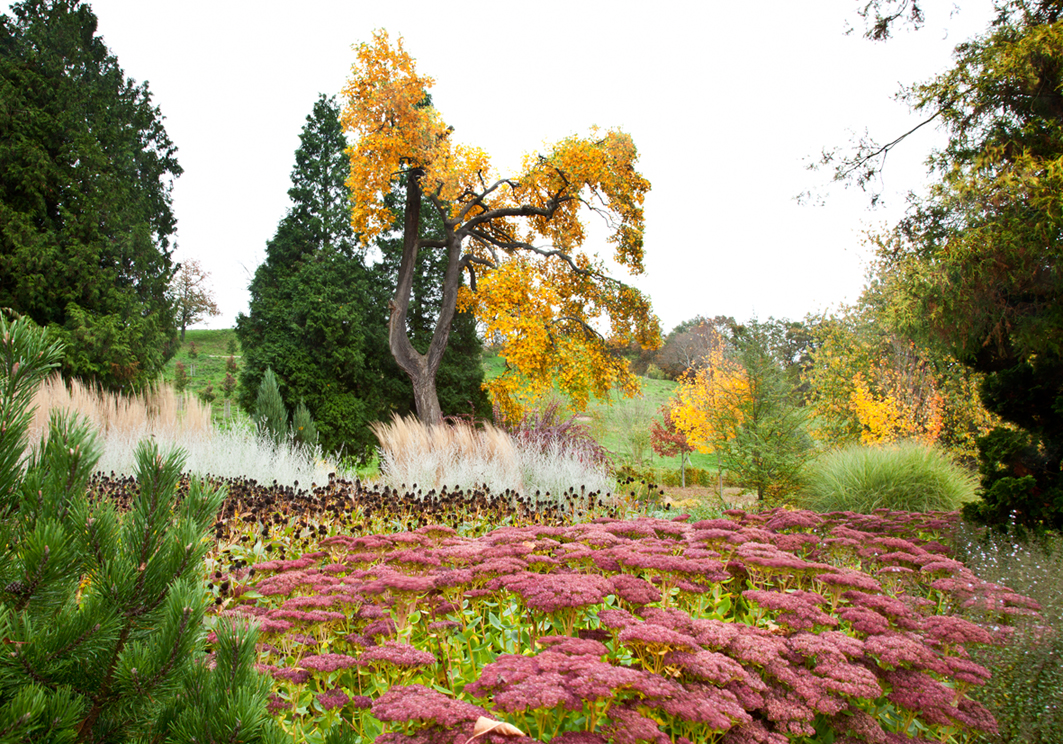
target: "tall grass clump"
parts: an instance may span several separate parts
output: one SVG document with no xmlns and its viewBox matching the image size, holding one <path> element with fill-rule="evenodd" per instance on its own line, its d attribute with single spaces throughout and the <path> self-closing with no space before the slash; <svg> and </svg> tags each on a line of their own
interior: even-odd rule
<svg viewBox="0 0 1063 744">
<path fill-rule="evenodd" d="M 137 435 L 165 440 L 209 433 L 212 425 L 211 408 L 194 397 L 179 395 L 170 384 L 160 384 L 134 395 L 122 395 L 87 385 L 76 379 L 64 381 L 59 374 L 52 374 L 38 388 L 32 402 L 36 408 L 30 427 L 31 441 L 46 433 L 51 412 L 72 411 L 90 422 L 100 435 Z"/>
<path fill-rule="evenodd" d="M 325 456 L 320 446 L 302 444 L 288 437 L 278 442 L 274 441 L 270 433 L 256 428 L 250 421 L 198 434 L 190 434 L 166 441 L 187 452 L 186 468 L 188 472 L 201 476 L 210 475 L 225 478 L 252 478 L 260 483 L 269 484 L 275 481 L 280 485 L 308 487 L 312 484 L 326 484 L 330 474 L 341 469 L 335 461 Z M 111 434 L 104 441 L 104 453 L 100 460 L 99 469 L 106 473 L 130 474 L 133 467 L 132 449 L 138 439 L 135 435 L 123 436 Z"/>
<path fill-rule="evenodd" d="M 974 696 L 991 711 L 999 726 L 999 735 L 984 737 L 981 741 L 994 743 L 1036 744 L 1063 741 L 1063 539 L 1058 534 L 1031 540 L 961 522 L 954 537 L 954 554 L 981 579 L 1002 586 L 1036 601 L 1040 606 L 1039 615 L 1020 615 L 1010 618 L 1006 644 L 972 649 L 972 659 L 993 671 L 992 678 Z M 970 600 L 962 612 L 979 621 L 980 602 Z"/>
<path fill-rule="evenodd" d="M 134 454 L 138 443 L 146 438 L 155 441 L 166 451 L 179 447 L 187 453 L 186 468 L 191 474 L 224 477 L 249 477 L 268 484 L 275 480 L 282 485 L 327 483 L 329 473 L 339 469 L 325 457 L 319 446 L 299 443 L 287 436 L 277 441 L 267 432 L 257 430 L 251 422 L 235 423 L 224 428 L 212 426 L 211 407 L 190 396 L 178 395 L 171 385 L 162 384 L 141 394 L 126 396 L 92 388 L 75 379 L 66 382 L 54 374 L 38 388 L 33 402 L 37 407 L 30 430 L 37 439 L 46 431 L 50 412 L 72 411 L 87 419 L 96 431 L 103 450 L 97 466 L 103 472 L 132 476 L 136 466 Z"/>
<path fill-rule="evenodd" d="M 956 510 L 962 503 L 974 499 L 978 481 L 974 475 L 955 463 L 943 451 L 912 442 L 876 447 L 856 445 L 824 454 L 809 466 L 807 484 L 801 498 L 805 507 L 819 512 L 848 511 L 867 514 L 881 508 L 915 512 Z"/>
<path fill-rule="evenodd" d="M 518 438 L 491 424 L 474 425 L 464 421 L 433 426 L 423 424 L 414 417 L 396 417 L 389 423 L 377 422 L 372 428 L 380 443 L 380 468 L 382 477 L 388 485 L 438 489 L 442 487 L 470 489 L 486 486 L 496 492 L 510 490 L 529 495 L 536 494 L 558 496 L 570 488 L 605 492 L 613 487 L 602 458 L 596 458 L 586 447 L 567 446 L 563 440 L 546 436 Z"/>
</svg>

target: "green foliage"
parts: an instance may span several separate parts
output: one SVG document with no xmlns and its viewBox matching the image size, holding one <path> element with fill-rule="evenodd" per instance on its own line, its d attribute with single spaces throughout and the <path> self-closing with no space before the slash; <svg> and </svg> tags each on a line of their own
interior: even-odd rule
<svg viewBox="0 0 1063 744">
<path fill-rule="evenodd" d="M 960 361 L 985 375 L 980 394 L 987 409 L 1030 434 L 1030 447 L 1005 453 L 1020 461 L 1002 462 L 989 471 L 1021 467 L 1023 475 L 992 477 L 983 484 L 991 502 L 983 515 L 990 518 L 1012 501 L 1020 519 L 1038 520 L 1028 526 L 1063 527 L 1063 348 L 1059 341 L 1063 325 L 1063 275 L 1060 264 L 1063 230 L 1063 7 L 1058 3 L 1015 0 L 998 4 L 997 18 L 984 34 L 958 47 L 953 68 L 908 92 L 913 108 L 938 120 L 948 134 L 948 144 L 931 159 L 938 179 L 891 234 L 880 237 L 880 258 L 897 289 L 893 312 L 916 328 L 947 344 Z M 982 449 L 983 460 L 993 455 Z"/>
<path fill-rule="evenodd" d="M 230 398 L 237 385 L 236 379 L 229 373 L 227 373 L 221 385 L 225 399 Z"/>
<path fill-rule="evenodd" d="M 753 321 L 736 329 L 735 343 L 738 357 L 747 375 L 749 395 L 739 402 L 740 423 L 732 438 L 721 444 L 719 454 L 726 464 L 730 482 L 741 488 L 755 491 L 760 501 L 785 497 L 801 488 L 804 466 L 812 450 L 812 443 L 807 433 L 805 412 L 793 401 L 791 384 L 782 365 L 773 356 L 766 325 Z"/>
<path fill-rule="evenodd" d="M 164 456 L 153 443 L 137 448 L 137 486 L 128 511 L 121 516 L 112 500 L 89 501 L 88 485 L 99 456 L 99 445 L 86 423 L 63 415 L 52 415 L 46 439 L 27 453 L 26 436 L 33 390 L 61 358 L 61 348 L 27 319 L 9 323 L 0 317 L 0 571 L 0 632 L 10 650 L 0 657 L 0 741 L 127 741 L 150 734 L 178 741 L 192 741 L 169 727 L 175 715 L 202 687 L 228 686 L 228 695 L 213 700 L 218 735 L 226 740 L 246 742 L 275 741 L 276 730 L 264 711 L 268 688 L 254 670 L 254 632 L 243 631 L 244 648 L 225 668 L 206 667 L 203 621 L 207 601 L 201 574 L 211 528 L 224 494 L 194 480 L 179 501 L 177 488 L 184 462 L 179 452 Z M 226 659 L 223 648 L 234 643 L 232 631 L 220 630 L 217 659 Z M 195 725 L 195 737 L 207 729 Z"/>
<path fill-rule="evenodd" d="M 267 368 L 258 389 L 255 409 L 253 418 L 259 430 L 269 435 L 275 443 L 281 442 L 288 434 L 288 413 L 280 393 L 276 376 L 271 368 Z"/>
<path fill-rule="evenodd" d="M 292 421 L 292 435 L 296 442 L 306 445 L 316 445 L 318 438 L 318 432 L 315 424 L 310 414 L 303 401 L 301 399 L 293 414 Z"/>
<path fill-rule="evenodd" d="M 998 427 L 979 440 L 979 469 L 982 485 L 981 500 L 964 506 L 964 516 L 979 522 L 1005 528 L 1012 523 L 1039 529 L 1052 524 L 1056 517 L 1056 509 L 1063 509 L 1063 484 L 1056 484 L 1047 494 L 1041 491 L 1037 484 L 1052 480 L 1045 470 L 1053 466 L 1053 459 L 1038 446 L 1029 432 Z"/>
<path fill-rule="evenodd" d="M 214 390 L 213 385 L 208 383 L 205 387 L 200 390 L 197 394 L 201 401 L 209 406 L 216 400 L 217 394 Z"/>
<path fill-rule="evenodd" d="M 0 182 L 0 306 L 12 308 L 48 328 L 67 346 L 62 368 L 65 374 L 89 378 L 113 390 L 140 388 L 156 379 L 174 348 L 176 333 L 174 311 L 166 290 L 174 271 L 169 244 L 176 225 L 171 208 L 172 180 L 182 172 L 146 84 L 138 85 L 128 78 L 96 32 L 97 21 L 88 5 L 76 0 L 28 0 L 11 6 L 11 16 L 0 16 L 0 154 L 4 175 Z"/>
<path fill-rule="evenodd" d="M 806 486 L 800 498 L 806 507 L 820 512 L 849 511 L 866 514 L 880 508 L 917 512 L 954 510 L 975 498 L 976 480 L 970 472 L 955 463 L 941 450 L 915 443 L 902 443 L 897 445 L 878 447 L 854 445 L 822 455 L 809 465 Z"/>
<path fill-rule="evenodd" d="M 256 671 L 258 633 L 248 625 L 220 618 L 214 626 L 218 641 L 213 645 L 215 668 L 209 669 L 205 663 L 194 665 L 182 693 L 167 712 L 164 722 L 174 743 L 198 744 L 202 742 L 259 742 L 277 744 L 285 740 L 279 725 L 266 713 L 265 703 L 271 692 L 270 678 Z"/>
<path fill-rule="evenodd" d="M 190 382 L 190 378 L 186 368 L 182 362 L 179 361 L 175 363 L 174 370 L 174 386 L 178 393 L 184 392 Z"/>
<path fill-rule="evenodd" d="M 612 452 L 623 464 L 638 468 L 646 465 L 653 452 L 651 437 L 651 428 L 654 422 L 655 409 L 650 401 L 642 396 L 636 396 L 624 405 L 617 401 L 612 405 L 599 408 L 595 426 L 601 439 L 608 433 L 618 445 Z"/>
</svg>

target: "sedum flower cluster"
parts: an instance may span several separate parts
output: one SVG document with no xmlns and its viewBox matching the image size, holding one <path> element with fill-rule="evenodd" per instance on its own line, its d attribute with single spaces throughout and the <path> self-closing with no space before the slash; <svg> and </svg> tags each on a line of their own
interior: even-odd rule
<svg viewBox="0 0 1063 744">
<path fill-rule="evenodd" d="M 990 675 L 967 655 L 971 645 L 999 643 L 1016 618 L 1038 610 L 1032 601 L 975 577 L 934 538 L 950 528 L 950 514 L 824 514 L 780 509 L 759 514 L 727 512 L 728 518 L 702 521 L 600 518 L 587 524 L 511 526 L 470 537 L 438 524 L 392 534 L 327 537 L 301 558 L 261 562 L 243 573 L 226 614 L 255 618 L 263 632 L 262 665 L 276 680 L 271 708 L 287 728 L 330 726 L 393 743 L 467 741 L 481 716 L 511 723 L 533 740 L 576 744 L 663 742 L 788 742 L 816 736 L 839 742 L 920 743 L 969 732 L 994 732 L 996 722 L 969 693 Z M 501 742 L 501 732 L 483 736 Z"/>
</svg>

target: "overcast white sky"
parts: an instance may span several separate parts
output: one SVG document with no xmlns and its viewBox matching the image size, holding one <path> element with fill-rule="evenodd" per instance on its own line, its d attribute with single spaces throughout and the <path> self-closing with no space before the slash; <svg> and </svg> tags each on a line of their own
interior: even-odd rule
<svg viewBox="0 0 1063 744">
<path fill-rule="evenodd" d="M 898 217 L 903 193 L 925 182 L 924 160 L 935 133 L 921 134 L 891 158 L 884 179 L 888 208 L 870 211 L 864 194 L 835 188 L 823 207 L 797 205 L 794 195 L 827 182 L 829 174 L 805 171 L 806 160 L 866 129 L 886 141 L 919 121 L 892 98 L 902 84 L 920 81 L 948 67 L 953 46 L 985 28 L 991 12 L 990 0 L 965 0 L 959 10 L 951 0 L 927 0 L 927 27 L 878 45 L 861 38 L 856 0 L 761 0 L 755 3 L 598 0 L 475 1 L 334 0 L 92 0 L 101 35 L 130 78 L 149 83 L 185 172 L 174 189 L 178 260 L 197 258 L 209 272 L 222 314 L 201 327 L 228 328 L 248 305 L 247 285 L 288 205 L 287 190 L 300 130 L 319 93 L 339 94 L 354 58 L 351 45 L 370 39 L 376 27 L 403 37 L 421 72 L 435 77 L 434 101 L 460 141 L 483 146 L 503 175 L 514 172 L 522 154 L 594 125 L 628 130 L 640 151 L 640 170 L 654 186 L 646 202 L 647 274 L 635 283 L 650 294 L 665 331 L 696 314 L 795 318 L 857 299 L 868 259 L 861 233 Z"/>
</svg>

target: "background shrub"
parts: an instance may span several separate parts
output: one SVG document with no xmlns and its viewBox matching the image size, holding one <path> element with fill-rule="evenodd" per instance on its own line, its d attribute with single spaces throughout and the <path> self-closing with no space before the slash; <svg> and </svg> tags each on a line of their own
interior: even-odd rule
<svg viewBox="0 0 1063 744">
<path fill-rule="evenodd" d="M 809 466 L 807 486 L 800 497 L 806 507 L 820 512 L 841 511 L 868 513 L 880 508 L 918 512 L 957 509 L 963 503 L 974 499 L 978 481 L 974 475 L 955 463 L 943 451 L 912 442 L 881 447 L 851 446 L 824 454 Z"/>
</svg>

